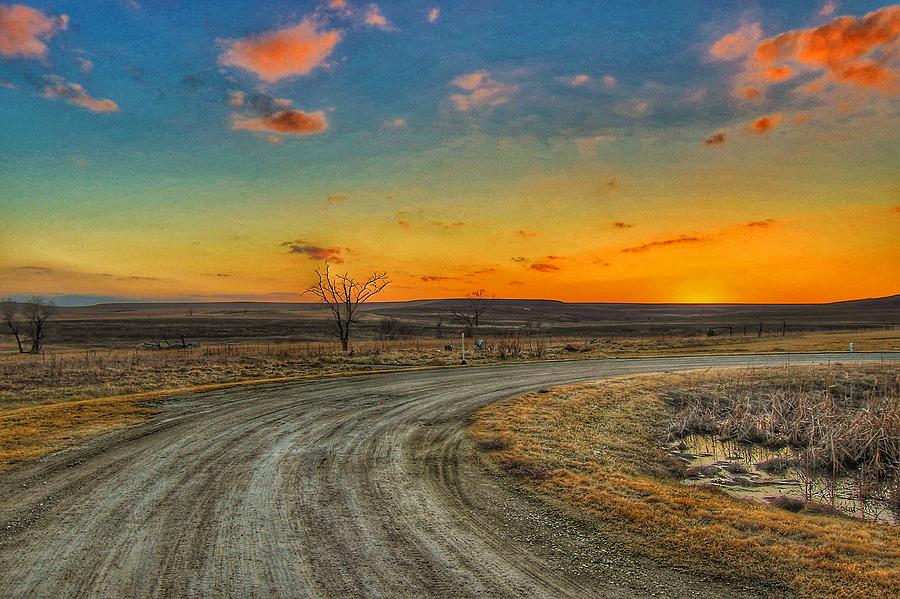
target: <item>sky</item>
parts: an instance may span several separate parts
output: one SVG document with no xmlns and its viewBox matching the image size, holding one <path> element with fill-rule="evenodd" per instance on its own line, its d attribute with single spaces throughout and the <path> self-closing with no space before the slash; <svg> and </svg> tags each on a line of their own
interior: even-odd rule
<svg viewBox="0 0 900 599">
<path fill-rule="evenodd" d="M 392 281 L 382 300 L 458 297 L 479 288 L 496 297 L 629 302 L 821 302 L 896 294 L 900 285 L 900 5 L 863 1 L 771 2 L 694 0 L 681 2 L 415 1 L 340 1 L 33 0 L 0 8 L 0 296 L 47 295 L 67 304 L 116 299 L 183 301 L 242 300 L 311 301 L 301 294 L 320 265 L 360 275 L 386 270 Z"/>
</svg>

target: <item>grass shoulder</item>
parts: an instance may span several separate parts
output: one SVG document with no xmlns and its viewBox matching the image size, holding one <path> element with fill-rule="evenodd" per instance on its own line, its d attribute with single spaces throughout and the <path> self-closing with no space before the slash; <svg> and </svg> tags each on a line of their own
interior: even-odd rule
<svg viewBox="0 0 900 599">
<path fill-rule="evenodd" d="M 698 377 L 723 377 L 721 371 L 707 374 L 649 375 L 567 386 L 522 395 L 484 407 L 473 415 L 468 433 L 489 464 L 545 498 L 577 511 L 605 535 L 613 534 L 637 552 L 672 565 L 722 577 L 770 581 L 776 586 L 803 596 L 868 597 L 900 597 L 900 536 L 896 527 L 831 516 L 794 513 L 754 501 L 733 498 L 717 488 L 682 485 L 685 463 L 666 450 L 663 443 L 674 419 L 666 393 L 698 384 Z"/>
</svg>

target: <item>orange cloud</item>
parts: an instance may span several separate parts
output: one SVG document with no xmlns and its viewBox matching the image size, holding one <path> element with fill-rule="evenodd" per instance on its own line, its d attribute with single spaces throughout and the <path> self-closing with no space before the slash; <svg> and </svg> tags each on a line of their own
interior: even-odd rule
<svg viewBox="0 0 900 599">
<path fill-rule="evenodd" d="M 884 67 L 872 61 L 860 61 L 847 64 L 839 71 L 834 74 L 835 78 L 841 81 L 850 81 L 863 86 L 886 88 L 892 77 L 891 73 Z"/>
<path fill-rule="evenodd" d="M 618 229 L 622 229 L 633 228 L 634 226 L 635 225 L 629 223 L 618 221 L 612 223 L 612 227 Z"/>
<path fill-rule="evenodd" d="M 738 59 L 750 53 L 754 47 L 763 37 L 763 32 L 760 23 L 742 24 L 738 29 L 719 38 L 709 49 L 709 55 L 712 59 L 720 61 L 729 61 Z"/>
<path fill-rule="evenodd" d="M 487 70 L 482 70 L 458 76 L 453 80 L 452 84 L 463 91 L 451 94 L 449 99 L 456 109 L 463 112 L 479 108 L 493 107 L 508 103 L 519 88 L 517 85 L 505 84 L 494 80 Z"/>
<path fill-rule="evenodd" d="M 325 201 L 328 203 L 339 203 L 347 201 L 351 199 L 351 196 L 347 194 L 330 194 L 325 196 Z"/>
<path fill-rule="evenodd" d="M 440 276 L 427 275 L 419 277 L 422 282 L 445 282 L 449 281 L 460 280 L 460 277 Z"/>
<path fill-rule="evenodd" d="M 45 40 L 53 37 L 60 31 L 66 31 L 68 24 L 68 18 L 65 14 L 58 17 L 50 17 L 38 10 L 22 5 L 0 5 L 0 56 L 8 57 L 41 58 L 46 57 L 48 49 Z"/>
<path fill-rule="evenodd" d="M 708 146 L 712 146 L 724 144 L 726 140 L 726 132 L 717 132 L 704 140 L 704 144 Z"/>
<path fill-rule="evenodd" d="M 119 107 L 114 101 L 104 98 L 95 98 L 89 95 L 85 89 L 79 83 L 68 82 L 62 78 L 54 75 L 46 76 L 48 82 L 43 89 L 44 97 L 55 99 L 62 99 L 67 102 L 93 112 L 102 113 L 115 112 L 119 111 Z"/>
<path fill-rule="evenodd" d="M 581 86 L 586 84 L 591 81 L 591 77 L 585 74 L 579 74 L 574 76 L 569 79 L 569 83 L 573 86 Z"/>
<path fill-rule="evenodd" d="M 526 230 L 519 230 L 514 233 L 518 236 L 522 238 L 529 239 L 537 237 L 541 234 L 538 232 Z"/>
<path fill-rule="evenodd" d="M 755 50 L 751 67 L 767 67 L 773 63 L 790 61 L 802 67 L 826 70 L 835 80 L 851 82 L 861 86 L 886 88 L 895 79 L 890 72 L 900 50 L 900 5 L 894 5 L 871 12 L 860 18 L 842 16 L 818 27 L 800 30 L 792 30 L 762 41 Z M 869 60 L 859 61 L 868 55 Z"/>
<path fill-rule="evenodd" d="M 380 7 L 376 4 L 371 4 L 365 15 L 364 21 L 366 25 L 383 29 L 390 29 L 391 25 L 381 12 Z"/>
<path fill-rule="evenodd" d="M 251 37 L 222 42 L 225 50 L 218 60 L 221 65 L 240 68 L 251 72 L 264 81 L 271 83 L 287 77 L 306 75 L 324 63 L 343 36 L 339 31 L 319 31 L 317 24 L 308 16 L 297 25 Z"/>
<path fill-rule="evenodd" d="M 297 109 L 288 109 L 290 110 L 277 111 L 257 117 L 250 117 L 232 116 L 232 129 L 277 133 L 284 135 L 308 135 L 322 133 L 329 127 L 325 113 L 321 111 L 307 113 Z"/>
<path fill-rule="evenodd" d="M 779 81 L 790 78 L 793 74 L 792 70 L 788 67 L 784 66 L 776 66 L 766 69 L 765 74 L 766 78 L 771 81 Z"/>
<path fill-rule="evenodd" d="M 678 245 L 700 243 L 708 240 L 695 236 L 690 236 L 682 235 L 675 238 L 649 242 L 638 246 L 621 249 L 622 253 L 642 253 L 654 249 Z"/>
<path fill-rule="evenodd" d="M 737 95 L 742 98 L 748 100 L 755 101 L 761 99 L 762 95 L 758 89 L 754 87 L 747 86 L 737 90 Z"/>
<path fill-rule="evenodd" d="M 758 118 L 749 124 L 748 124 L 747 129 L 751 132 L 760 134 L 765 133 L 779 126 L 783 120 L 783 115 L 780 113 L 775 113 Z"/>
<path fill-rule="evenodd" d="M 559 271 L 560 267 L 551 264 L 543 263 L 533 263 L 529 265 L 529 269 L 539 272 L 547 273 L 551 273 Z"/>
</svg>

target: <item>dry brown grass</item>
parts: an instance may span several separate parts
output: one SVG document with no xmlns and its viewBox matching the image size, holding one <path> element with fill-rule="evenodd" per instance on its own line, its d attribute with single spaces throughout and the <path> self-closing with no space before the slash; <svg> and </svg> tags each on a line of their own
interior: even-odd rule
<svg viewBox="0 0 900 599">
<path fill-rule="evenodd" d="M 0 473 L 20 462 L 36 458 L 83 442 L 93 437 L 127 426 L 139 423 L 154 413 L 153 409 L 140 405 L 135 398 L 112 398 L 99 400 L 90 400 L 30 407 L 0 412 Z"/>
<path fill-rule="evenodd" d="M 237 381 L 302 376 L 383 368 L 451 365 L 459 362 L 459 350 L 445 351 L 442 346 L 458 340 L 403 340 L 391 342 L 360 342 L 352 356 L 341 355 L 335 343 L 269 344 L 210 346 L 187 350 L 81 350 L 50 347 L 44 355 L 0 354 L 0 410 L 40 404 Z M 749 338 L 740 343 L 729 337 L 622 337 L 603 339 L 549 338 L 545 345 L 527 337 L 487 339 L 490 350 L 474 352 L 469 345 L 466 357 L 469 364 L 478 364 L 539 359 L 581 359 L 701 353 L 741 353 L 775 351 L 822 351 L 845 350 L 853 338 L 861 350 L 900 350 L 900 333 L 870 331 L 855 333 L 820 333 L 761 339 Z"/>
<path fill-rule="evenodd" d="M 680 484 L 682 464 L 663 450 L 660 441 L 664 438 L 672 416 L 663 398 L 664 391 L 697 383 L 696 375 L 654 375 L 557 388 L 548 393 L 531 393 L 485 407 L 473 416 L 470 434 L 492 465 L 518 478 L 525 485 L 584 514 L 606 533 L 619 536 L 637 551 L 657 559 L 727 577 L 746 577 L 785 586 L 804 596 L 864 597 L 875 598 L 900 596 L 900 535 L 895 527 L 826 516 L 793 513 L 759 503 L 736 499 L 714 489 Z"/>
<path fill-rule="evenodd" d="M 0 461 L 0 471 L 12 464 L 82 442 L 88 438 L 138 421 L 145 413 L 129 401 L 74 405 L 72 418 L 57 403 L 151 392 L 170 392 L 198 386 L 227 385 L 239 382 L 291 379 L 383 369 L 454 365 L 459 361 L 458 349 L 445 352 L 444 345 L 457 340 L 407 340 L 383 342 L 365 341 L 356 344 L 353 355 L 341 355 L 336 343 L 214 345 L 188 350 L 82 350 L 50 347 L 43 355 L 0 354 L 0 415 L 9 416 L 0 434 Z M 854 338 L 861 349 L 878 350 L 900 349 L 900 333 L 870 331 L 855 333 L 821 333 L 772 338 L 747 338 L 740 344 L 730 337 L 622 337 L 602 339 L 548 337 L 545 344 L 533 338 L 486 339 L 492 349 L 476 352 L 468 350 L 466 356 L 470 365 L 538 359 L 580 359 L 700 353 L 789 350 L 820 351 L 843 349 Z M 24 407 L 47 407 L 30 416 Z M 93 420 L 78 415 L 91 412 Z"/>
</svg>

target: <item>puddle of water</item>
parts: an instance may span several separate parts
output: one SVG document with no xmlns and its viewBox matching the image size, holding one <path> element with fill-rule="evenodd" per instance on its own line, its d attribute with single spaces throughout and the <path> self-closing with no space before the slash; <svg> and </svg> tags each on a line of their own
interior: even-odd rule
<svg viewBox="0 0 900 599">
<path fill-rule="evenodd" d="M 892 513 L 884 501 L 860 499 L 858 480 L 856 476 L 808 476 L 801 466 L 802 454 L 793 448 L 772 449 L 759 445 L 723 441 L 714 436 L 689 435 L 668 449 L 675 455 L 686 461 L 689 475 L 682 482 L 691 485 L 709 485 L 721 488 L 733 496 L 765 502 L 781 497 L 804 501 L 813 501 L 847 516 L 881 523 L 898 524 L 897 516 Z"/>
</svg>

